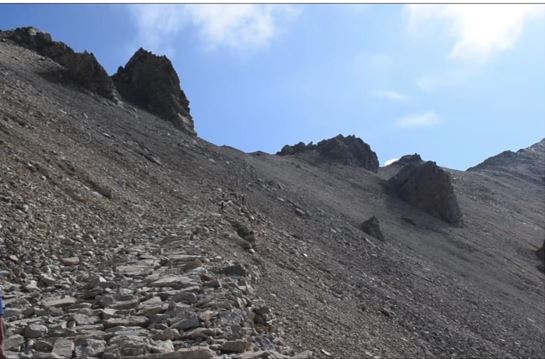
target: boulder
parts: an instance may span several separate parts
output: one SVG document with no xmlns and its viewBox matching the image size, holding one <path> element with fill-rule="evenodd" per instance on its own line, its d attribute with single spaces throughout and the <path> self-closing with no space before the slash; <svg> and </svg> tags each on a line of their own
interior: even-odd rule
<svg viewBox="0 0 545 359">
<path fill-rule="evenodd" d="M 321 160 L 339 163 L 351 166 L 362 167 L 371 171 L 377 172 L 379 165 L 378 159 L 376 153 L 371 150 L 370 146 L 354 135 L 345 136 L 339 135 L 333 138 L 321 141 L 317 144 L 310 143 L 307 145 L 301 142 L 293 146 L 285 145 L 281 151 L 276 154 L 281 155 L 292 155 L 312 151 L 316 152 Z"/>
<path fill-rule="evenodd" d="M 389 184 L 399 197 L 411 205 L 436 217 L 450 224 L 457 225 L 462 224 L 462 214 L 451 183 L 451 176 L 434 162 L 428 161 L 420 164 L 411 164 L 404 167 L 394 176 L 389 180 Z"/>
<path fill-rule="evenodd" d="M 372 217 L 365 221 L 360 225 L 360 229 L 364 232 L 377 239 L 384 241 L 384 237 L 382 232 L 380 228 L 380 224 L 378 219 L 374 216 L 372 216 Z"/>
<path fill-rule="evenodd" d="M 22 27 L 14 30 L 0 31 L 0 39 L 4 39 L 12 41 L 16 45 L 30 49 L 45 57 L 47 57 L 66 68 L 68 74 L 71 79 L 80 85 L 106 98 L 114 100 L 117 98 L 117 93 L 113 82 L 105 70 L 98 62 L 93 54 L 88 52 L 78 53 L 62 42 L 52 41 L 51 35 L 32 27 Z"/>
<path fill-rule="evenodd" d="M 188 99 L 180 86 L 180 80 L 170 60 L 165 56 L 159 56 L 140 48 L 131 58 L 124 67 L 119 67 L 118 71 L 112 78 L 121 96 L 126 100 L 149 111 L 161 118 L 171 122 L 178 128 L 190 134 L 195 135 L 194 125 L 190 112 Z"/>
</svg>

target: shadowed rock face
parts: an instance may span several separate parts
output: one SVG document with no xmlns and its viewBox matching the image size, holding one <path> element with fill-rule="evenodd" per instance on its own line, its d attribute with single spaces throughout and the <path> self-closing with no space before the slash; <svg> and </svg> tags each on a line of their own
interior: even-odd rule
<svg viewBox="0 0 545 359">
<path fill-rule="evenodd" d="M 116 98 L 115 86 L 104 69 L 98 62 L 91 52 L 77 53 L 64 43 L 53 41 L 49 33 L 42 32 L 32 27 L 26 27 L 13 30 L 5 31 L 0 31 L 0 39 L 10 40 L 17 45 L 24 47 L 36 52 L 41 55 L 49 58 L 65 67 L 71 79 L 80 85 L 104 97 L 112 100 Z"/>
<path fill-rule="evenodd" d="M 462 215 L 451 182 L 450 175 L 433 162 L 429 161 L 418 165 L 408 165 L 404 167 L 393 177 L 388 181 L 391 186 L 402 199 L 413 206 L 441 219 L 450 224 L 462 224 Z"/>
<path fill-rule="evenodd" d="M 180 86 L 180 80 L 169 59 L 165 56 L 159 56 L 140 48 L 124 67 L 120 67 L 117 72 L 112 78 L 119 92 L 124 99 L 146 109 L 158 116 L 173 123 L 177 127 L 195 136 L 194 126 L 189 107 L 189 102 Z"/>
<path fill-rule="evenodd" d="M 283 147 L 281 151 L 276 154 L 281 155 L 291 155 L 311 151 L 316 151 L 322 159 L 352 166 L 362 167 L 375 172 L 378 170 L 379 164 L 377 156 L 375 152 L 371 150 L 370 146 L 358 138 L 353 135 L 347 136 L 339 135 L 333 138 L 321 141 L 317 144 L 310 143 L 306 145 L 302 142 L 292 146 L 287 145 Z"/>
</svg>

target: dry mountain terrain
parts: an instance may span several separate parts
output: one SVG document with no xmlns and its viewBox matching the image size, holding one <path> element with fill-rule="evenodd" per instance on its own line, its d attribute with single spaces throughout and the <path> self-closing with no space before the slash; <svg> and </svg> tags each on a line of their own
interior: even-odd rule
<svg viewBox="0 0 545 359">
<path fill-rule="evenodd" d="M 278 154 L 244 153 L 228 146 L 216 146 L 196 136 L 187 97 L 169 60 L 141 50 L 111 78 L 90 53 L 79 54 L 34 28 L 0 32 L 0 269 L 9 272 L 5 286 L 7 334 L 6 352 L 9 358 L 216 358 L 229 359 L 276 358 L 545 358 L 545 257 L 535 255 L 545 238 L 545 140 L 517 152 L 504 152 L 465 171 L 449 170 L 413 154 L 383 168 L 368 144 L 354 136 L 338 136 L 315 144 L 286 146 Z"/>
</svg>

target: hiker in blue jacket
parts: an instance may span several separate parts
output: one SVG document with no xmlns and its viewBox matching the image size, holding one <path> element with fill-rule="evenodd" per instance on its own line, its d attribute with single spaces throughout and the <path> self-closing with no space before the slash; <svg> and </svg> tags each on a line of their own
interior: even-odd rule
<svg viewBox="0 0 545 359">
<path fill-rule="evenodd" d="M 5 335 L 3 318 L 4 312 L 3 290 L 3 278 L 7 273 L 3 271 L 0 271 L 0 359 L 6 359 L 6 356 L 4 350 L 4 335 Z"/>
</svg>

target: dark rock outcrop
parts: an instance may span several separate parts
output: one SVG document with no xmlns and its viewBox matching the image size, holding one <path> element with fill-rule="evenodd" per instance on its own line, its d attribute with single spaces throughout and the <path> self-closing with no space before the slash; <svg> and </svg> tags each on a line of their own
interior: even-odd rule
<svg viewBox="0 0 545 359">
<path fill-rule="evenodd" d="M 195 136 L 194 126 L 189 107 L 189 101 L 180 87 L 180 80 L 170 60 L 165 56 L 158 56 L 141 48 L 132 57 L 124 67 L 119 67 L 118 71 L 112 78 L 119 92 L 124 99 L 146 109 L 159 117 L 171 122 L 177 127 Z"/>
<path fill-rule="evenodd" d="M 538 268 L 544 272 L 545 272 L 545 239 L 544 242 L 542 246 L 535 252 L 538 257 L 542 262 L 539 266 Z"/>
<path fill-rule="evenodd" d="M 322 160 L 330 161 L 352 166 L 362 167 L 377 173 L 379 165 L 378 159 L 376 153 L 371 150 L 370 146 L 354 135 L 345 136 L 339 135 L 334 138 L 323 140 L 316 144 L 310 143 L 307 145 L 301 142 L 292 146 L 287 145 L 283 147 L 281 151 L 276 154 L 281 155 L 291 155 L 304 152 L 315 151 Z"/>
<path fill-rule="evenodd" d="M 304 142 L 300 142 L 292 146 L 288 145 L 283 146 L 281 150 L 282 151 L 277 152 L 278 155 L 291 155 L 315 149 L 317 145 L 313 145 L 311 141 L 307 146 Z"/>
<path fill-rule="evenodd" d="M 411 164 L 404 167 L 393 177 L 389 180 L 389 184 L 402 199 L 413 206 L 447 222 L 447 223 L 457 225 L 462 223 L 462 214 L 451 183 L 451 179 L 449 174 L 438 166 L 433 162 L 429 161 L 417 165 Z"/>
<path fill-rule="evenodd" d="M 19 46 L 27 48 L 43 56 L 51 59 L 66 68 L 70 78 L 81 86 L 90 90 L 106 98 L 116 100 L 116 95 L 115 86 L 105 70 L 98 62 L 93 54 L 88 52 L 78 53 L 62 42 L 53 41 L 50 34 L 41 31 L 32 27 L 24 27 L 13 30 L 0 31 L 0 39 L 4 39 L 10 41 Z"/>
<path fill-rule="evenodd" d="M 402 166 L 409 165 L 417 165 L 422 163 L 423 161 L 419 154 L 415 153 L 416 154 L 409 155 L 405 155 L 395 162 L 393 164 Z"/>
<path fill-rule="evenodd" d="M 384 241 L 384 236 L 381 230 L 379 220 L 374 216 L 372 216 L 372 217 L 365 221 L 360 225 L 360 229 L 364 232 L 377 239 Z"/>
</svg>

